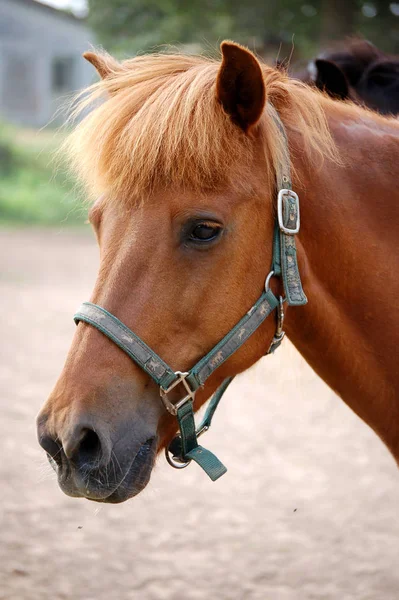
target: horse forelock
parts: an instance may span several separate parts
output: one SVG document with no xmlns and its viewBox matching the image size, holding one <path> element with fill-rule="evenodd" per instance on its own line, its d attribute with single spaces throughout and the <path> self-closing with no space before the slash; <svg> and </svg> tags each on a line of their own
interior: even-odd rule
<svg viewBox="0 0 399 600">
<path fill-rule="evenodd" d="M 132 202 L 142 201 L 156 188 L 178 188 L 204 192 L 228 186 L 240 192 L 248 192 L 251 185 L 251 166 L 260 145 L 253 142 L 260 139 L 264 149 L 266 169 L 265 178 L 274 178 L 281 162 L 284 146 L 280 131 L 266 109 L 253 134 L 247 135 L 230 119 L 216 99 L 215 84 L 220 62 L 216 60 L 191 56 L 160 54 L 138 57 L 121 63 L 120 69 L 85 91 L 74 112 L 74 116 L 81 114 L 94 104 L 93 110 L 79 122 L 61 150 L 62 156 L 66 154 L 79 180 L 87 187 L 91 198 L 104 193 L 110 198 Z M 290 79 L 283 73 L 263 65 L 267 100 L 275 106 L 289 132 L 294 130 L 302 136 L 302 149 L 310 162 L 319 162 L 327 157 L 335 161 L 339 160 L 327 123 L 323 105 L 329 101 L 300 82 Z"/>
</svg>

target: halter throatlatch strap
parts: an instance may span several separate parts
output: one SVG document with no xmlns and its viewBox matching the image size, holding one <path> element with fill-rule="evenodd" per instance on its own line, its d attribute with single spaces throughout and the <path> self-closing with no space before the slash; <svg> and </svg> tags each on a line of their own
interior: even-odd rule
<svg viewBox="0 0 399 600">
<path fill-rule="evenodd" d="M 225 391 L 233 378 L 226 378 L 214 394 L 200 424 L 196 429 L 193 407 L 196 392 L 205 382 L 215 370 L 243 345 L 277 307 L 277 329 L 267 354 L 273 352 L 281 343 L 284 336 L 283 325 L 284 316 L 283 303 L 285 299 L 289 305 L 299 306 L 307 303 L 307 299 L 303 291 L 297 262 L 295 238 L 300 226 L 299 201 L 297 194 L 292 191 L 290 173 L 290 160 L 285 129 L 277 112 L 272 105 L 268 103 L 268 110 L 275 121 L 284 141 L 284 156 L 280 171 L 277 175 L 277 217 L 273 237 L 273 252 L 272 269 L 266 280 L 265 290 L 257 301 L 235 326 L 222 339 L 212 350 L 201 359 L 187 372 L 175 371 L 166 363 L 139 337 L 118 319 L 102 307 L 88 302 L 83 303 L 74 316 L 76 324 L 82 321 L 96 328 L 111 340 L 148 374 L 159 387 L 162 401 L 166 409 L 178 419 L 179 435 L 174 438 L 166 449 L 166 457 L 169 463 L 176 468 L 183 468 L 193 460 L 200 465 L 213 481 L 225 473 L 227 469 L 212 452 L 199 445 L 198 437 L 209 429 L 215 411 Z M 269 281 L 272 276 L 282 277 L 285 297 L 278 299 L 269 288 Z M 172 403 L 167 395 L 174 389 L 176 394 L 178 386 L 186 391 L 179 401 Z"/>
</svg>

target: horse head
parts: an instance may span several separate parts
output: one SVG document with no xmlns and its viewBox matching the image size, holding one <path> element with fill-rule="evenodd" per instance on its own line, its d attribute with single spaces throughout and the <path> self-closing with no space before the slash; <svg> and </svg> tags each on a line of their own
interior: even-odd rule
<svg viewBox="0 0 399 600">
<path fill-rule="evenodd" d="M 120 63 L 106 55 L 87 53 L 86 58 L 97 68 L 102 80 L 92 88 L 90 97 L 96 108 L 80 122 L 66 146 L 73 166 L 96 200 L 88 214 L 100 248 L 100 268 L 91 301 L 123 321 L 122 335 L 129 339 L 133 333 L 176 371 L 187 371 L 225 336 L 248 311 L 263 291 L 272 260 L 272 246 L 276 204 L 276 182 L 286 149 L 286 140 L 273 114 L 280 113 L 303 148 L 312 149 L 315 157 L 335 153 L 318 95 L 276 70 L 261 65 L 253 54 L 235 43 L 222 43 L 222 62 L 198 57 L 167 55 L 143 56 Z M 166 412 L 153 379 L 97 328 L 80 321 L 61 375 L 38 418 L 38 437 L 58 475 L 59 485 L 67 494 L 104 502 L 120 502 L 142 491 L 149 479 L 157 452 L 168 444 L 176 431 L 176 419 Z M 265 320 L 238 351 L 221 359 L 216 353 L 211 374 L 195 394 L 194 410 L 198 409 L 226 379 L 250 367 L 267 351 L 277 327 L 273 318 Z M 271 282 L 277 296 L 281 292 L 278 281 Z M 303 132 L 297 131 L 298 114 Z M 87 97 L 80 107 L 86 111 Z"/>
</svg>

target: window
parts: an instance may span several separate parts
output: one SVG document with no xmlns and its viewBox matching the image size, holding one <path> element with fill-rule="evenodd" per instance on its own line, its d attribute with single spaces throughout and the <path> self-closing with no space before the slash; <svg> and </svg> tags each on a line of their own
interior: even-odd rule
<svg viewBox="0 0 399 600">
<path fill-rule="evenodd" d="M 4 77 L 0 102 L 3 108 L 12 113 L 19 112 L 28 115 L 33 115 L 39 110 L 40 102 L 40 96 L 38 88 L 37 68 L 35 53 L 22 53 L 22 49 L 19 53 L 13 51 L 8 54 L 3 52 L 2 59 L 4 62 Z"/>
<path fill-rule="evenodd" d="M 74 59 L 70 57 L 58 57 L 53 59 L 52 66 L 52 90 L 55 92 L 67 92 L 73 90 L 73 67 Z"/>
</svg>

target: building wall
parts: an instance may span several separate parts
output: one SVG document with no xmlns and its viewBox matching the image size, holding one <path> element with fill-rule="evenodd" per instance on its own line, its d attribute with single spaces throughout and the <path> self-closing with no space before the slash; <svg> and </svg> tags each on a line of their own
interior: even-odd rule
<svg viewBox="0 0 399 600">
<path fill-rule="evenodd" d="M 94 36 L 84 23 L 50 8 L 39 5 L 32 0 L 0 0 L 0 118 L 21 124 L 37 127 L 41 127 L 52 121 L 58 125 L 65 119 L 65 113 L 61 114 L 59 110 L 71 94 L 93 82 L 94 74 L 93 69 L 80 55 L 94 43 Z"/>
</svg>

